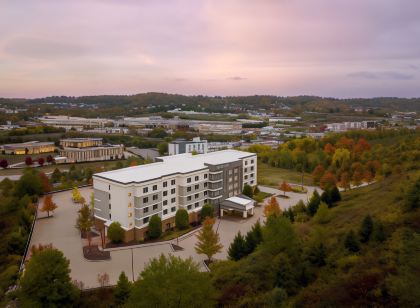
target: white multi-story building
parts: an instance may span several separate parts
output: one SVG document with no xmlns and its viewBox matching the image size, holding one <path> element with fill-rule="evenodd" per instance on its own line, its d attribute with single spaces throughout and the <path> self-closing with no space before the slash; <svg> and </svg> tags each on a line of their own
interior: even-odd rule
<svg viewBox="0 0 420 308">
<path fill-rule="evenodd" d="M 376 121 L 363 121 L 359 122 L 350 122 L 332 123 L 326 124 L 328 132 L 329 131 L 338 132 L 350 130 L 363 129 L 375 128 L 376 126 Z"/>
<path fill-rule="evenodd" d="M 188 211 L 190 222 L 199 222 L 199 214 L 203 205 L 207 202 L 218 208 L 226 199 L 240 195 L 245 184 L 253 186 L 257 184 L 257 156 L 253 153 L 231 150 L 225 150 L 204 154 L 194 155 L 190 153 L 156 158 L 158 162 L 95 174 L 93 178 L 94 198 L 94 212 L 96 227 L 100 229 L 108 227 L 114 221 L 119 222 L 126 232 L 126 241 L 143 239 L 146 235 L 149 220 L 154 215 L 158 215 L 162 220 L 163 231 L 175 226 L 175 214 L 178 209 L 183 208 Z M 243 213 L 244 217 L 254 212 L 247 207 Z"/>
<path fill-rule="evenodd" d="M 200 137 L 196 137 L 191 140 L 192 141 L 184 140 L 177 140 L 173 141 L 168 144 L 168 151 L 169 155 L 174 155 L 188 153 L 192 153 L 194 152 L 200 154 L 204 154 L 208 152 L 208 144 L 207 140 L 201 140 Z"/>
</svg>

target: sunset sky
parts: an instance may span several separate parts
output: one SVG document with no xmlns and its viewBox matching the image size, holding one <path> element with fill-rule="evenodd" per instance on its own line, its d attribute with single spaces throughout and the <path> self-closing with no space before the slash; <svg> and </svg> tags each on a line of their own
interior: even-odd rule
<svg viewBox="0 0 420 308">
<path fill-rule="evenodd" d="M 420 0 L 223 0 L 218 1 L 198 0 L 38 0 L 0 0 L 0 97 L 37 97 L 61 95 L 132 94 L 152 91 L 187 94 L 234 95 L 272 94 L 277 95 L 313 95 L 343 97 L 397 96 L 404 97 L 420 96 Z"/>
</svg>

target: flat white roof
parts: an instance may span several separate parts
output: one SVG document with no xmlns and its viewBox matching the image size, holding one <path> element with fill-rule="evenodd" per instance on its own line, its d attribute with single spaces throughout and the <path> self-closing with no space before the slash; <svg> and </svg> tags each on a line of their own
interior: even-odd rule
<svg viewBox="0 0 420 308">
<path fill-rule="evenodd" d="M 253 153 L 234 150 L 224 150 L 203 154 L 193 155 L 190 153 L 160 157 L 158 158 L 164 161 L 149 164 L 131 167 L 110 171 L 95 174 L 94 176 L 125 184 L 133 182 L 142 182 L 162 177 L 168 175 L 179 173 L 189 173 L 203 169 L 207 167 L 205 164 L 215 165 L 233 162 L 244 158 L 257 155 Z"/>
<path fill-rule="evenodd" d="M 225 200 L 228 201 L 239 204 L 245 206 L 249 204 L 249 203 L 253 203 L 253 201 L 248 199 L 243 198 L 236 196 L 228 198 Z"/>
</svg>

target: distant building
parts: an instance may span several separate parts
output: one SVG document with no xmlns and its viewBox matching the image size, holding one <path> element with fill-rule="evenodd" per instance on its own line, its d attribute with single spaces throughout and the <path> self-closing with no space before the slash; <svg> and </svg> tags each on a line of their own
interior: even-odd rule
<svg viewBox="0 0 420 308">
<path fill-rule="evenodd" d="M 103 144 L 102 138 L 70 138 L 68 139 L 62 139 L 60 142 L 62 149 L 59 150 L 61 157 L 66 157 L 66 162 L 68 163 L 92 161 L 109 160 L 118 159 L 123 158 L 124 154 L 124 145 L 115 145 Z"/>
<path fill-rule="evenodd" d="M 364 129 L 368 129 L 375 128 L 376 126 L 376 121 L 362 121 L 360 122 L 348 122 L 334 123 L 326 124 L 326 130 L 334 132 L 341 132 L 349 130 Z"/>
<path fill-rule="evenodd" d="M 32 154 L 38 154 L 45 153 L 54 152 L 56 148 L 55 147 L 54 142 L 47 142 L 32 141 L 28 142 L 11 144 L 6 144 L 2 146 L 1 147 L 2 152 L 5 154 L 25 155 Z"/>
<path fill-rule="evenodd" d="M 269 118 L 269 123 L 282 123 L 293 122 L 297 122 L 301 121 L 301 117 L 271 117 L 273 118 Z"/>
<path fill-rule="evenodd" d="M 85 128 L 104 127 L 108 124 L 114 122 L 110 119 L 102 118 L 93 118 L 73 117 L 60 115 L 56 116 L 51 116 L 49 115 L 38 118 L 38 120 L 47 125 L 51 126 L 64 128 L 67 130 L 74 129 L 78 130 L 82 130 Z"/>
<path fill-rule="evenodd" d="M 223 123 L 225 124 L 217 123 L 202 123 L 198 125 L 198 129 L 201 134 L 216 134 L 229 135 L 240 134 L 242 131 L 242 123 L 233 122 L 231 123 Z"/>
<path fill-rule="evenodd" d="M 200 137 L 196 137 L 195 139 L 194 137 L 192 141 L 184 140 L 177 140 L 173 141 L 168 144 L 168 149 L 169 155 L 173 155 L 196 152 L 198 154 L 204 154 L 208 152 L 208 144 L 207 140 L 201 140 Z"/>
</svg>

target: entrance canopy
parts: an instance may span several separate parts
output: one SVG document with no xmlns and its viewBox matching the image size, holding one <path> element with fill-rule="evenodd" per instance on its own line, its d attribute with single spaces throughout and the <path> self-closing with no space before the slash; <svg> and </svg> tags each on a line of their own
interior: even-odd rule
<svg viewBox="0 0 420 308">
<path fill-rule="evenodd" d="M 223 217 L 223 210 L 230 211 L 238 211 L 243 213 L 243 217 L 246 218 L 248 214 L 248 213 L 252 215 L 253 215 L 253 210 L 255 206 L 255 201 L 252 199 L 246 196 L 242 195 L 238 195 L 238 196 L 231 197 L 223 201 L 220 206 L 221 210 L 221 214 Z"/>
</svg>

